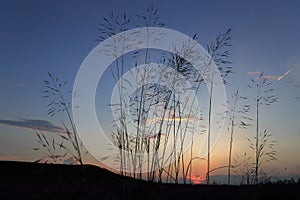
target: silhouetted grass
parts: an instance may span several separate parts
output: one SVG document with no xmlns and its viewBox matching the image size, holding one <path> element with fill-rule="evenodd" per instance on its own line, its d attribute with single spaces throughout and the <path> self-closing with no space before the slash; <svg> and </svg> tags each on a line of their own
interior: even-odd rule
<svg viewBox="0 0 300 200">
<path fill-rule="evenodd" d="M 265 161 L 272 161 L 276 159 L 276 150 L 274 149 L 275 141 L 270 141 L 271 134 L 266 131 L 268 130 L 261 131 L 260 128 L 261 117 L 263 116 L 261 113 L 261 106 L 269 106 L 278 101 L 278 99 L 273 93 L 274 89 L 270 88 L 271 84 L 267 79 L 261 71 L 257 79 L 251 79 L 251 85 L 248 85 L 248 87 L 255 90 L 256 94 L 254 98 L 255 104 L 254 103 L 255 113 L 255 130 L 254 143 L 252 139 L 248 139 L 250 144 L 250 148 L 255 151 L 255 178 L 254 183 L 258 185 L 259 179 L 259 170 L 262 164 L 264 158 L 266 155 L 269 159 Z"/>
<path fill-rule="evenodd" d="M 230 53 L 227 47 L 231 47 L 231 29 L 228 29 L 226 32 L 217 36 L 215 41 L 208 45 L 207 48 L 208 53 L 211 55 L 210 70 L 208 74 L 206 74 L 208 77 L 208 81 L 210 88 L 209 92 L 208 115 L 208 126 L 207 124 L 208 129 L 207 134 L 208 134 L 207 139 L 207 148 L 208 152 L 207 159 L 207 184 L 209 184 L 210 180 L 210 176 L 211 168 L 210 170 L 211 152 L 211 143 L 210 139 L 211 135 L 211 126 L 213 125 L 211 121 L 212 115 L 212 106 L 214 85 L 216 84 L 221 84 L 226 83 L 225 78 L 232 72 L 231 70 L 231 66 L 228 64 L 231 64 L 230 57 Z M 218 83 L 215 81 L 216 73 L 217 73 L 212 66 L 212 62 L 213 62 L 218 66 L 218 70 L 221 74 L 223 82 L 222 83 Z"/>
<path fill-rule="evenodd" d="M 228 158 L 228 185 L 230 185 L 231 177 L 231 168 L 233 168 L 232 161 L 232 152 L 233 146 L 234 134 L 236 127 L 246 129 L 250 124 L 246 122 L 253 119 L 246 116 L 250 108 L 250 105 L 246 104 L 242 105 L 240 105 L 240 101 L 246 100 L 247 98 L 241 95 L 240 94 L 238 90 L 233 94 L 233 95 L 228 103 L 229 108 L 228 111 L 230 116 L 229 117 L 229 124 L 228 131 L 230 131 L 229 153 Z"/>
<path fill-rule="evenodd" d="M 67 91 L 66 90 L 67 81 L 60 81 L 58 77 L 54 77 L 51 73 L 48 73 L 49 79 L 44 81 L 45 91 L 44 89 L 44 94 L 43 98 L 49 99 L 48 106 L 48 115 L 53 116 L 59 113 L 64 113 L 66 116 L 69 124 L 71 128 L 70 129 L 63 123 L 62 123 L 65 129 L 65 135 L 60 135 L 61 139 L 65 141 L 70 142 L 76 154 L 74 154 L 69 151 L 76 160 L 82 165 L 83 163 L 81 148 L 82 148 L 82 144 L 79 140 L 77 131 L 71 112 L 71 103 L 68 99 L 69 96 L 66 95 Z M 47 143 L 48 143 L 43 133 L 42 135 L 45 140 L 43 141 L 46 142 L 46 147 L 50 148 Z M 56 148 L 55 147 L 53 138 L 52 144 L 53 142 L 52 148 Z M 61 142 L 60 148 L 64 147 L 63 146 L 63 142 Z M 39 142 L 43 142 L 40 139 Z M 44 144 L 41 145 L 44 146 Z"/>
<path fill-rule="evenodd" d="M 215 40 L 207 46 L 207 50 L 211 57 L 209 63 L 201 69 L 196 68 L 186 60 L 198 60 L 202 58 L 194 53 L 193 41 L 198 39 L 196 33 L 190 41 L 186 41 L 179 53 L 175 46 L 174 51 L 169 54 L 163 54 L 156 70 L 150 68 L 152 52 L 149 48 L 150 37 L 154 37 L 159 43 L 159 34 L 148 32 L 146 38 L 141 38 L 147 42 L 145 49 L 136 51 L 124 56 L 124 51 L 141 42 L 125 36 L 118 38 L 116 35 L 135 27 L 163 27 L 164 23 L 160 21 L 157 8 L 150 6 L 145 13 L 133 19 L 124 14 L 120 16 L 112 13 L 107 17 L 103 17 L 98 29 L 100 34 L 96 39 L 101 42 L 110 37 L 114 38 L 113 42 L 102 52 L 113 57 L 115 61 L 111 66 L 112 75 L 118 90 L 118 102 L 110 107 L 117 115 L 111 136 L 113 145 L 115 145 L 119 151 L 116 157 L 121 175 L 151 181 L 163 182 L 164 177 L 166 183 L 179 183 L 180 177 L 186 184 L 192 176 L 193 160 L 206 160 L 198 156 L 194 156 L 194 152 L 198 151 L 194 146 L 194 139 L 197 134 L 207 133 L 207 184 L 210 184 L 210 173 L 221 169 L 228 168 L 228 185 L 231 179 L 233 144 L 235 127 L 245 128 L 250 125 L 246 122 L 252 118 L 248 117 L 249 104 L 239 108 L 239 100 L 247 100 L 237 92 L 233 95 L 229 110 L 230 116 L 228 128 L 230 135 L 228 158 L 228 165 L 211 169 L 211 142 L 212 126 L 218 126 L 212 122 L 213 108 L 212 103 L 214 99 L 213 92 L 216 84 L 227 84 L 228 75 L 232 72 L 229 48 L 231 47 L 231 29 L 217 36 Z M 48 112 L 49 117 L 61 112 L 66 115 L 68 124 L 62 123 L 67 133 L 59 136 L 61 140 L 49 139 L 42 133 L 37 133 L 37 139 L 40 146 L 34 150 L 44 149 L 54 163 L 62 161 L 69 153 L 83 166 L 82 144 L 79 139 L 75 124 L 71 116 L 70 102 L 64 93 L 64 87 L 68 82 L 62 82 L 56 77 L 49 73 L 49 80 L 44 81 L 45 86 L 44 97 L 50 100 Z M 263 160 L 267 157 L 274 161 L 276 154 L 273 141 L 269 141 L 271 135 L 266 131 L 259 133 L 260 108 L 262 104 L 270 105 L 278 100 L 273 95 L 264 95 L 274 91 L 271 89 L 263 90 L 270 85 L 261 73 L 257 80 L 250 79 L 258 93 L 255 99 L 256 136 L 250 146 L 255 152 L 255 183 L 258 183 L 258 172 Z M 195 128 L 190 118 L 198 117 L 195 113 L 200 112 L 200 108 L 195 106 L 196 96 L 192 98 L 191 105 L 187 105 L 187 99 L 182 99 L 184 92 L 198 94 L 203 83 L 209 84 L 207 123 L 206 127 L 199 124 Z M 127 86 L 131 85 L 130 81 L 122 78 L 128 67 L 126 59 L 135 60 L 135 65 L 130 67 L 137 73 L 134 81 L 142 84 L 130 97 L 126 96 Z M 242 176 L 250 177 L 248 166 L 248 158 L 245 154 L 242 166 Z M 191 138 L 189 149 L 190 153 L 189 162 L 185 163 L 187 159 L 185 154 L 187 137 Z M 128 123 L 132 119 L 137 127 L 133 130 L 130 129 Z M 221 82 L 216 82 L 216 75 L 220 73 L 222 78 Z M 172 75 L 165 65 L 176 72 Z M 213 62 L 218 66 L 218 73 L 213 66 Z M 189 82 L 191 87 L 185 87 L 184 82 Z M 124 48 L 118 49 L 118 43 L 122 44 Z M 157 83 L 153 84 L 153 77 L 156 77 Z M 172 151 L 167 152 L 168 144 Z M 142 173 L 144 168 L 148 169 L 146 173 Z M 143 65 L 145 68 L 139 69 L 139 65 Z M 129 109 L 131 116 L 127 113 Z"/>
</svg>

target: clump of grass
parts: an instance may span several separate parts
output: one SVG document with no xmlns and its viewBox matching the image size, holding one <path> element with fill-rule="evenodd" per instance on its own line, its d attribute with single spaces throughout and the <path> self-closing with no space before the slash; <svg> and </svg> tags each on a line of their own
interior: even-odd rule
<svg viewBox="0 0 300 200">
<path fill-rule="evenodd" d="M 47 138 L 44 134 L 37 134 L 38 142 L 42 147 L 46 149 L 49 155 L 48 156 L 56 162 L 58 158 L 59 159 L 65 158 L 66 155 L 71 155 L 75 161 L 81 165 L 81 169 L 84 175 L 85 172 L 82 154 L 83 145 L 78 136 L 78 135 L 74 120 L 73 121 L 71 110 L 71 102 L 68 97 L 67 93 L 72 93 L 66 89 L 68 81 L 60 81 L 58 77 L 53 76 L 49 71 L 48 74 L 48 80 L 44 80 L 44 85 L 45 89 L 43 92 L 45 96 L 42 97 L 49 100 L 48 107 L 48 115 L 52 117 L 59 113 L 65 114 L 68 122 L 68 125 L 62 122 L 65 129 L 65 134 L 60 134 L 60 139 L 58 143 L 53 137 L 51 144 Z M 88 189 L 85 175 L 82 178 L 84 189 L 87 194 Z M 62 155 L 58 153 L 52 153 L 62 150 L 62 149 L 66 152 Z M 87 150 L 84 154 L 88 154 Z M 69 145 L 64 145 L 67 143 Z M 64 160 L 60 160 L 61 162 Z M 70 128 L 67 127 L 70 126 Z"/>
<path fill-rule="evenodd" d="M 167 181 L 171 180 L 178 184 L 180 174 L 186 183 L 187 174 L 192 172 L 192 162 L 197 156 L 193 158 L 193 140 L 190 148 L 191 154 L 190 163 L 186 166 L 184 155 L 185 143 L 187 135 L 192 135 L 192 140 L 195 133 L 190 121 L 184 119 L 183 113 L 187 113 L 187 116 L 191 116 L 195 107 L 191 106 L 189 111 L 186 104 L 180 102 L 181 94 L 174 87 L 180 87 L 184 81 L 190 81 L 194 87 L 188 89 L 197 94 L 205 76 L 210 82 L 210 91 L 208 121 L 208 179 L 207 183 L 209 183 L 210 162 L 210 135 L 212 123 L 211 121 L 212 113 L 213 85 L 222 83 L 215 83 L 215 72 L 210 69 L 212 62 L 215 62 L 221 72 L 224 84 L 226 78 L 231 72 L 228 47 L 230 47 L 231 33 L 231 28 L 223 34 L 217 36 L 215 43 L 211 43 L 208 47 L 208 51 L 211 55 L 212 59 L 209 65 L 204 68 L 201 72 L 195 68 L 186 60 L 178 55 L 183 55 L 191 60 L 197 60 L 201 58 L 193 53 L 193 46 L 187 42 L 182 52 L 177 52 L 175 47 L 172 55 L 162 57 L 162 64 L 166 65 L 177 71 L 181 76 L 166 77 L 167 72 L 162 69 L 155 72 L 147 71 L 146 67 L 142 70 L 137 69 L 136 82 L 142 81 L 141 87 L 132 98 L 129 105 L 124 97 L 126 93 L 126 84 L 131 84 L 126 80 L 121 79 L 125 69 L 124 63 L 126 58 L 123 54 L 119 57 L 115 44 L 110 44 L 106 53 L 116 58 L 115 67 L 112 71 L 113 77 L 117 84 L 119 95 L 119 101 L 116 105 L 112 105 L 118 114 L 118 119 L 116 119 L 119 125 L 113 132 L 112 138 L 119 151 L 120 171 L 121 175 L 128 175 L 137 178 L 142 178 L 142 168 L 145 162 L 148 170 L 147 177 L 148 181 L 161 180 L 164 173 L 167 177 Z M 115 34 L 128 30 L 131 26 L 130 19 L 124 14 L 122 18 L 112 13 L 108 18 L 103 18 L 99 30 L 101 34 L 98 39 L 102 41 L 108 37 L 114 37 Z M 162 27 L 164 24 L 157 15 L 158 9 L 152 6 L 147 9 L 146 15 L 137 15 L 143 27 Z M 143 57 L 143 65 L 148 66 L 151 52 L 146 44 L 145 50 L 139 51 L 133 53 L 132 59 L 137 59 L 134 67 L 138 66 L 138 58 Z M 135 133 L 128 129 L 127 123 L 129 118 L 126 112 L 129 106 L 132 111 L 136 128 Z M 163 85 L 167 80 L 172 80 L 173 84 L 170 88 L 157 87 Z M 150 85 L 152 76 L 157 76 L 159 81 L 155 84 Z M 172 146 L 173 151 L 169 154 L 165 151 L 168 144 Z M 174 162 L 165 168 L 163 167 L 171 158 Z M 145 39 L 149 45 L 150 32 Z M 147 155 L 146 159 L 142 156 L 137 156 L 143 153 Z M 126 38 L 122 38 L 120 42 L 126 43 Z M 147 123 L 153 119 L 160 119 L 160 120 Z M 151 37 L 155 37 L 155 33 L 151 33 Z M 195 34 L 193 40 L 197 39 Z M 142 80 L 137 79 L 142 76 Z M 198 127 L 198 129 L 203 129 L 203 127 Z M 150 137 L 146 134 L 150 132 Z M 191 101 L 194 104 L 195 99 Z M 161 148 L 162 154 L 159 153 Z"/>
<path fill-rule="evenodd" d="M 145 151 L 148 155 L 148 169 L 153 168 L 153 161 L 150 165 L 150 153 L 154 145 L 159 148 L 160 144 L 161 133 L 158 133 L 155 139 L 145 138 L 145 131 L 149 129 L 147 123 L 146 123 L 149 116 L 150 108 L 155 106 L 158 107 L 158 102 L 153 104 L 153 99 L 157 98 L 160 95 L 157 94 L 158 90 L 163 91 L 155 87 L 153 92 L 153 88 L 147 86 L 147 80 L 151 78 L 146 70 L 142 71 L 138 71 L 139 75 L 143 76 L 143 83 L 141 88 L 133 99 L 131 105 L 127 105 L 127 99 L 124 99 L 124 94 L 126 90 L 122 76 L 124 72 L 124 61 L 125 57 L 123 54 L 119 57 L 117 54 L 116 44 L 111 44 L 110 49 L 107 53 L 115 57 L 115 69 L 111 72 L 118 86 L 119 92 L 119 101 L 118 105 L 113 105 L 119 114 L 119 116 L 117 120 L 120 126 L 116 130 L 113 135 L 116 145 L 119 149 L 120 154 L 119 158 L 120 166 L 120 174 L 125 175 L 124 171 L 130 171 L 128 175 L 132 174 L 135 179 L 138 173 L 138 178 L 142 178 L 142 173 L 141 173 L 143 161 L 141 157 L 137 155 Z M 123 19 L 121 19 L 117 16 L 111 14 L 109 18 L 103 18 L 103 22 L 99 24 L 102 28 L 98 29 L 101 31 L 100 41 L 108 37 L 112 37 L 119 32 L 127 30 L 124 26 L 130 26 L 130 22 L 125 13 Z M 146 15 L 137 15 L 138 19 L 141 19 L 143 23 L 141 23 L 147 27 L 153 26 L 163 26 L 163 23 L 159 22 L 159 19 L 157 15 L 158 10 L 152 6 L 147 9 Z M 135 121 L 137 125 L 136 134 L 129 134 L 126 122 L 128 117 L 126 113 L 128 106 L 134 107 L 133 108 L 135 116 Z M 149 49 L 147 44 L 145 54 L 142 55 L 140 51 L 134 52 L 132 59 L 134 59 L 139 56 L 144 56 L 144 65 L 147 65 L 149 61 Z M 148 179 L 153 179 L 150 173 L 148 173 Z M 117 41 L 126 43 L 127 38 L 123 38 L 123 41 Z M 149 33 L 147 37 L 151 37 Z M 150 96 L 149 93 L 153 93 Z"/>
<path fill-rule="evenodd" d="M 58 77 L 54 77 L 51 73 L 48 72 L 49 79 L 44 81 L 45 91 L 44 89 L 44 94 L 43 98 L 49 99 L 48 107 L 48 114 L 49 116 L 53 116 L 57 114 L 58 113 L 62 113 L 66 114 L 67 119 L 71 129 L 67 128 L 67 125 L 63 124 L 64 127 L 66 132 L 66 136 L 62 135 L 59 136 L 63 139 L 63 140 L 71 142 L 71 146 L 72 146 L 76 154 L 73 154 L 73 157 L 83 166 L 82 151 L 81 153 L 82 144 L 79 140 L 78 135 L 75 124 L 71 115 L 71 103 L 67 98 L 65 94 L 67 92 L 66 89 L 67 81 L 63 81 L 61 82 Z"/>
</svg>

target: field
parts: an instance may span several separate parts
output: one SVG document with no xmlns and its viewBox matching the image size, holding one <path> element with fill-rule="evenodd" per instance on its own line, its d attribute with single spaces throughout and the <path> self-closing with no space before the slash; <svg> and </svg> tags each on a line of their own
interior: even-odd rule
<svg viewBox="0 0 300 200">
<path fill-rule="evenodd" d="M 192 198 L 204 199 L 295 199 L 300 190 L 300 184 L 273 183 L 256 186 L 252 185 L 233 186 L 221 185 L 191 185 L 173 184 L 153 183 L 120 176 L 105 169 L 90 165 L 81 166 L 77 165 L 40 164 L 36 163 L 0 161 L 0 194 L 3 199 L 194 199 Z"/>
</svg>

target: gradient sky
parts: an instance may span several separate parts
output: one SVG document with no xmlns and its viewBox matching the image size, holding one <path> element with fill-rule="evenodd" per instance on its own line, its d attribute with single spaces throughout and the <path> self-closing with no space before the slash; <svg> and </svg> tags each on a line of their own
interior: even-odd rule
<svg viewBox="0 0 300 200">
<path fill-rule="evenodd" d="M 109 15 L 112 10 L 119 14 L 126 12 L 128 16 L 134 16 L 144 10 L 152 4 L 159 8 L 159 15 L 168 28 L 176 30 L 191 36 L 197 32 L 199 43 L 204 46 L 214 40 L 217 34 L 232 28 L 232 46 L 231 57 L 234 74 L 229 78 L 230 86 L 227 90 L 228 95 L 239 88 L 244 94 L 248 94 L 246 86 L 255 71 L 263 71 L 273 83 L 279 102 L 271 107 L 264 110 L 263 127 L 268 129 L 279 143 L 277 150 L 279 154 L 278 160 L 270 166 L 269 170 L 281 174 L 300 174 L 300 158 L 298 154 L 300 150 L 300 98 L 300 28 L 299 24 L 300 14 L 299 10 L 300 4 L 297 0 L 279 1 L 218 1 L 214 0 L 200 1 L 187 0 L 183 1 L 129 1 L 114 0 L 104 1 L 85 1 L 81 0 L 67 1 L 53 0 L 49 1 L 29 0 L 25 1 L 5 0 L 0 2 L 0 118 L 0 159 L 7 160 L 35 160 L 38 156 L 31 148 L 36 145 L 35 129 L 55 134 L 61 131 L 61 116 L 53 117 L 47 116 L 47 101 L 42 98 L 43 80 L 47 78 L 47 71 L 69 81 L 71 90 L 77 71 L 86 55 L 99 43 L 95 40 L 100 34 L 97 30 L 101 17 Z M 214 167 L 226 163 L 227 157 L 221 153 L 228 145 L 228 133 L 224 133 L 213 151 Z M 253 134 L 251 129 L 242 133 L 237 137 L 236 150 L 240 153 L 244 152 L 245 145 L 244 140 L 246 134 Z M 277 81 L 280 76 L 289 71 L 293 69 L 288 75 Z"/>
</svg>

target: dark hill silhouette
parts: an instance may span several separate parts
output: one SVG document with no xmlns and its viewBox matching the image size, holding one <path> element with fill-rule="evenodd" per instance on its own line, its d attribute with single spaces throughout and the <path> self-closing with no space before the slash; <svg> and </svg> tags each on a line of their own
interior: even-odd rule
<svg viewBox="0 0 300 200">
<path fill-rule="evenodd" d="M 266 184 L 258 186 L 237 186 L 215 185 L 182 185 L 155 183 L 148 182 L 120 176 L 109 171 L 93 165 L 84 165 L 84 167 L 77 165 L 44 164 L 23 162 L 0 161 L 0 198 L 3 199 L 191 199 L 193 198 L 202 199 L 269 199 L 273 198 L 280 199 L 295 199 L 299 198 L 300 184 Z"/>
</svg>

